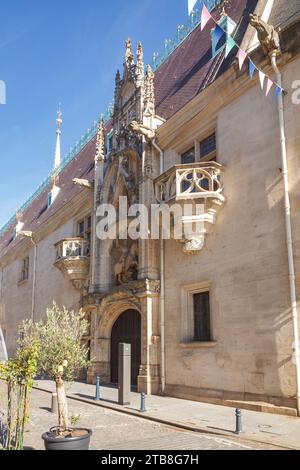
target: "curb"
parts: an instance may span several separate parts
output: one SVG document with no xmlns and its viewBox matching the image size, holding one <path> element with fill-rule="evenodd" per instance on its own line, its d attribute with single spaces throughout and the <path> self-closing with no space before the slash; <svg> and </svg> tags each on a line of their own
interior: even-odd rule
<svg viewBox="0 0 300 470">
<path fill-rule="evenodd" d="M 142 419 L 177 428 L 188 431 L 221 437 L 231 438 L 239 442 L 247 441 L 270 445 L 283 450 L 300 450 L 300 446 L 298 447 L 290 445 L 288 446 L 284 443 L 274 443 L 274 441 L 265 439 L 263 440 L 255 438 L 244 433 L 238 436 L 234 432 L 226 431 L 221 432 L 216 430 L 213 431 L 204 427 L 190 425 L 184 424 L 180 422 L 168 420 L 130 409 L 115 405 L 108 404 L 101 402 L 96 402 L 92 399 L 79 398 L 72 395 L 67 394 L 67 398 L 76 401 L 107 409 L 116 412 L 136 417 Z M 52 391 L 39 387 L 34 386 L 33 389 L 47 393 L 52 394 Z"/>
</svg>

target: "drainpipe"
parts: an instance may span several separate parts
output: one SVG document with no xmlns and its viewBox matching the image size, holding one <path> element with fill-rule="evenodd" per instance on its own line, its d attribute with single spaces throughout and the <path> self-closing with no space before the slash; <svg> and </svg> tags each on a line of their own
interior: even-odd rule
<svg viewBox="0 0 300 470">
<path fill-rule="evenodd" d="M 161 345 L 161 389 L 162 393 L 164 393 L 166 381 L 165 366 L 165 278 L 164 247 L 164 241 L 161 236 L 160 243 L 160 266 L 161 282 L 160 305 L 160 323 Z M 163 150 L 159 147 L 153 138 L 152 143 L 153 147 L 159 152 L 160 156 L 160 174 L 164 173 L 164 155 Z"/>
<path fill-rule="evenodd" d="M 8 360 L 8 355 L 6 345 L 2 328 L 0 322 L 0 343 L 2 344 L 4 357 L 7 362 Z M 1 311 L 0 313 L 2 313 L 2 306 L 3 298 L 2 300 L 3 294 L 3 285 L 4 271 L 2 267 L 1 271 L 1 275 L 0 292 L 0 303 Z M 2 320 L 2 315 L 0 316 L 1 320 Z"/>
<path fill-rule="evenodd" d="M 31 317 L 31 320 L 34 324 L 35 303 L 35 299 L 36 281 L 36 275 L 37 257 L 37 245 L 35 241 L 34 241 L 32 237 L 31 240 L 34 246 L 34 258 L 33 273 L 33 277 L 32 296 Z"/>
<path fill-rule="evenodd" d="M 294 354 L 296 369 L 297 406 L 298 417 L 300 414 L 300 356 L 299 333 L 298 321 L 297 302 L 296 289 L 295 274 L 293 250 L 292 230 L 291 221 L 291 210 L 289 192 L 289 178 L 287 156 L 284 110 L 283 93 L 281 93 L 278 99 L 278 109 L 280 129 L 280 134 L 281 152 L 283 176 L 285 205 L 286 233 L 286 237 L 288 253 L 288 262 L 290 286 L 291 306 L 293 326 L 294 342 Z M 282 76 L 280 71 L 278 68 L 275 54 L 271 58 L 272 67 L 276 75 L 277 82 L 282 88 Z"/>
<path fill-rule="evenodd" d="M 27 238 L 29 238 L 34 246 L 34 254 L 33 275 L 32 295 L 31 306 L 31 319 L 33 323 L 34 321 L 35 305 L 35 301 L 36 281 L 36 277 L 37 257 L 37 244 L 34 239 L 33 234 L 33 232 L 29 231 L 19 231 L 18 234 Z"/>
</svg>

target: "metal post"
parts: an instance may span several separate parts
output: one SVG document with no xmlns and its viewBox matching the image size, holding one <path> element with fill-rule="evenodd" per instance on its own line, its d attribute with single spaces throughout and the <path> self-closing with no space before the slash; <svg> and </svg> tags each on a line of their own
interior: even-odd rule
<svg viewBox="0 0 300 470">
<path fill-rule="evenodd" d="M 146 412 L 146 408 L 145 403 L 146 397 L 145 393 L 141 393 L 141 403 L 140 412 Z"/>
<path fill-rule="evenodd" d="M 131 344 L 119 343 L 118 374 L 118 403 L 122 405 L 126 405 L 130 404 L 131 386 Z"/>
<path fill-rule="evenodd" d="M 236 409 L 235 411 L 236 419 L 236 429 L 235 434 L 241 434 L 242 432 L 242 413 L 240 409 Z"/>
<path fill-rule="evenodd" d="M 95 400 L 98 401 L 100 400 L 100 378 L 98 375 L 96 378 L 96 389 Z"/>
<path fill-rule="evenodd" d="M 58 408 L 57 393 L 52 393 L 51 404 L 51 413 L 57 414 L 58 412 Z"/>
</svg>

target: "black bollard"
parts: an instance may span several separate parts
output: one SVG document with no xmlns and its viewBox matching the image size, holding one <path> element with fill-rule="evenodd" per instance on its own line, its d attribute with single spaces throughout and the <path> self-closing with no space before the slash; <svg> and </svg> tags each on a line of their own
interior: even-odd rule
<svg viewBox="0 0 300 470">
<path fill-rule="evenodd" d="M 240 409 L 236 409 L 235 411 L 236 419 L 236 429 L 235 434 L 241 434 L 242 432 L 242 413 Z"/>
<path fill-rule="evenodd" d="M 141 403 L 140 412 L 146 412 L 146 408 L 145 403 L 146 398 L 145 393 L 141 393 Z"/>
<path fill-rule="evenodd" d="M 95 400 L 98 401 L 100 400 L 100 378 L 98 375 L 96 378 L 96 393 Z"/>
</svg>

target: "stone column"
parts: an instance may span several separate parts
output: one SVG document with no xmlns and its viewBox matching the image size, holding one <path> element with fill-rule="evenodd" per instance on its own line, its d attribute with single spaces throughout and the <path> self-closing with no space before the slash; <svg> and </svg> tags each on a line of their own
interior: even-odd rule
<svg viewBox="0 0 300 470">
<path fill-rule="evenodd" d="M 149 395 L 159 393 L 160 387 L 160 354 L 159 347 L 160 343 L 159 330 L 159 293 L 150 290 L 147 290 L 140 298 L 142 314 L 142 350 L 140 371 L 138 379 L 138 391 L 146 393 Z"/>
</svg>

